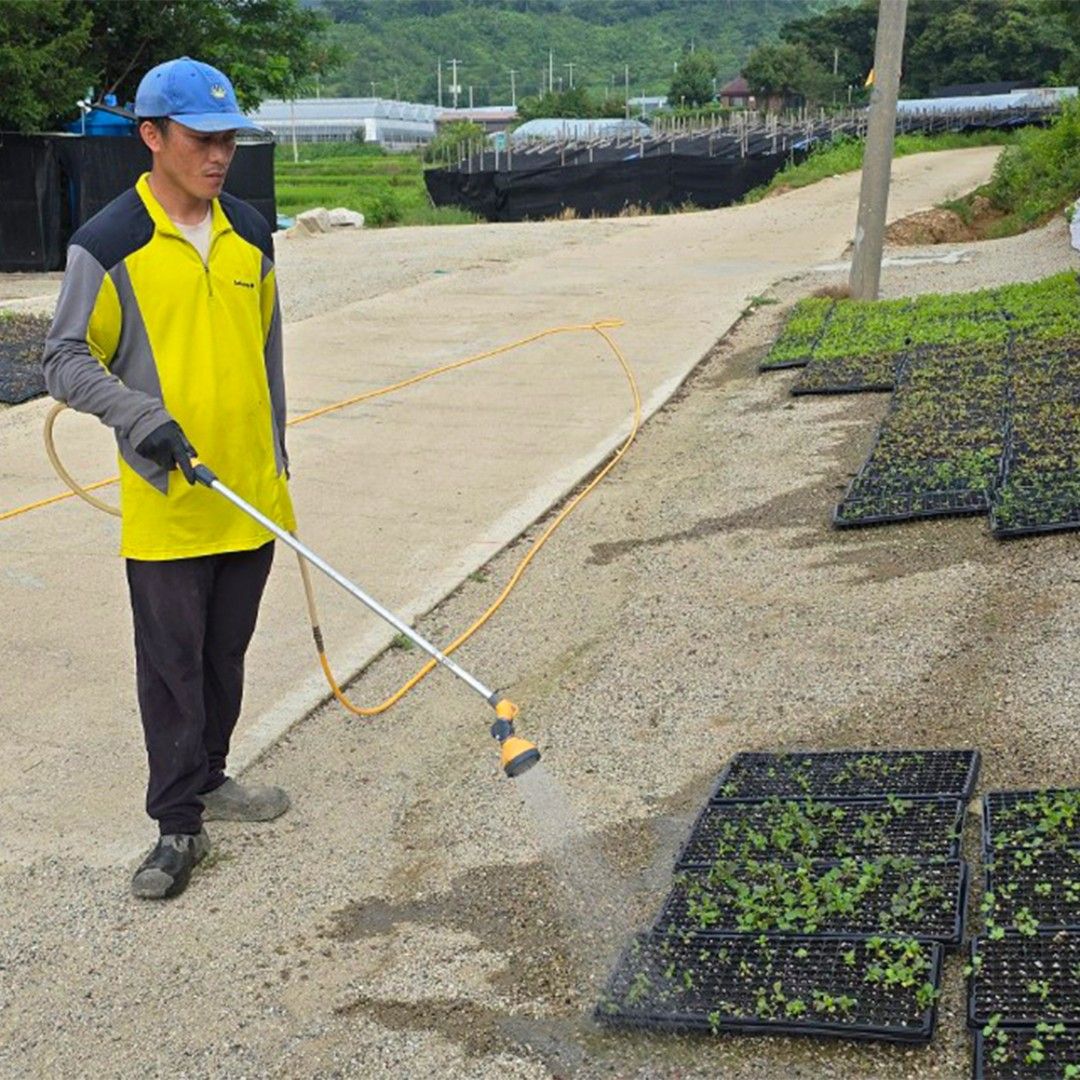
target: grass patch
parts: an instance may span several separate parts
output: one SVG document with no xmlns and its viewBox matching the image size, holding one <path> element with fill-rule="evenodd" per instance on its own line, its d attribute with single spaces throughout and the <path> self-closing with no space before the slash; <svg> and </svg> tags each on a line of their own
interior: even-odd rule
<svg viewBox="0 0 1080 1080">
<path fill-rule="evenodd" d="M 433 207 L 423 181 L 423 164 L 419 153 L 391 154 L 376 146 L 346 143 L 321 143 L 299 144 L 300 162 L 293 162 L 291 143 L 278 144 L 275 156 L 275 181 L 278 212 L 290 216 L 320 206 L 328 208 L 343 207 L 363 213 L 367 226 L 467 224 L 482 220 L 467 212 L 454 207 Z"/>
<path fill-rule="evenodd" d="M 804 160 L 798 164 L 790 163 L 777 173 L 768 184 L 762 185 L 750 191 L 742 201 L 749 203 L 755 202 L 779 190 L 787 190 L 807 186 L 828 177 L 861 169 L 864 149 L 864 140 L 848 136 L 842 136 L 819 146 Z M 988 130 L 962 133 L 942 133 L 933 135 L 913 134 L 898 135 L 894 141 L 894 158 L 925 152 L 1011 144 L 1017 141 L 1017 133 L 1012 131 Z"/>
<path fill-rule="evenodd" d="M 997 161 L 990 182 L 983 190 L 994 206 L 1006 215 L 994 228 L 993 236 L 1006 236 L 1021 232 L 1043 223 L 1073 201 L 1080 192 L 1080 100 L 1064 103 L 1060 114 L 1049 127 L 1025 129 L 1017 133 L 1015 141 Z"/>
</svg>

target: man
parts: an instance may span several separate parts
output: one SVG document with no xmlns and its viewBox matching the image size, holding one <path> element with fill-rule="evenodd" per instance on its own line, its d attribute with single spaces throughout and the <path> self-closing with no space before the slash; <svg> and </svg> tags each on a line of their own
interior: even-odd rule
<svg viewBox="0 0 1080 1080">
<path fill-rule="evenodd" d="M 281 788 L 249 789 L 226 776 L 226 757 L 241 703 L 244 660 L 273 556 L 272 536 L 215 492 L 193 482 L 192 459 L 197 451 L 222 480 L 283 527 L 296 528 L 288 492 L 281 326 L 270 230 L 258 212 L 222 191 L 238 129 L 255 126 L 240 112 L 231 83 L 220 71 L 186 57 L 155 66 L 141 81 L 135 101 L 140 136 L 152 153 L 152 170 L 75 232 L 70 245 L 65 278 L 45 350 L 44 371 L 50 393 L 73 408 L 93 414 L 115 431 L 119 451 L 122 517 L 121 553 L 125 558 L 134 623 L 137 692 L 150 770 L 145 810 L 158 823 L 160 839 L 133 876 L 132 889 L 137 897 L 158 899 L 182 893 L 194 867 L 210 850 L 203 819 L 271 820 L 289 807 Z"/>
</svg>

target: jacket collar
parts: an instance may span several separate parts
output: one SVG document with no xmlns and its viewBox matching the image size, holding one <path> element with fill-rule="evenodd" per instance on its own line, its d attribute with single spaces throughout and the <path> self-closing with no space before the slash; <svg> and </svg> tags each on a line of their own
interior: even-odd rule
<svg viewBox="0 0 1080 1080">
<path fill-rule="evenodd" d="M 181 233 L 153 194 L 148 181 L 149 173 L 143 173 L 134 186 L 157 230 L 163 234 L 179 237 Z M 211 201 L 211 231 L 213 236 L 232 230 L 232 226 L 220 205 L 220 200 L 216 198 Z"/>
</svg>

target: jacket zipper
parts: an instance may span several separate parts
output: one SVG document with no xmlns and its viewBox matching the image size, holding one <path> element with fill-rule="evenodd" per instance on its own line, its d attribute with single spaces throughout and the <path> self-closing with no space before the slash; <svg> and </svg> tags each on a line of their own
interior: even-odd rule
<svg viewBox="0 0 1080 1080">
<path fill-rule="evenodd" d="M 204 272 L 208 290 L 209 297 L 213 299 L 214 293 L 209 263 L 211 259 L 214 245 L 217 239 L 217 234 L 212 234 L 210 244 L 208 251 L 206 261 L 204 264 Z"/>
</svg>

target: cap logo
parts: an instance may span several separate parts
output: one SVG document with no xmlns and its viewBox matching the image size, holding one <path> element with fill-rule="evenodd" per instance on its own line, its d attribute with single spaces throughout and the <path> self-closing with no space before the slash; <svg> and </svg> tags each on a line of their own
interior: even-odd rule
<svg viewBox="0 0 1080 1080">
<path fill-rule="evenodd" d="M 210 93 L 212 97 L 218 100 L 224 99 L 227 93 L 226 88 L 219 84 L 213 84 L 210 88 Z"/>
</svg>

